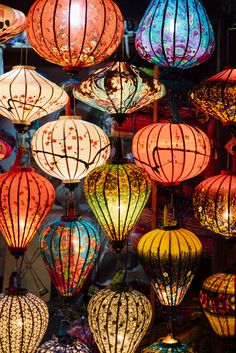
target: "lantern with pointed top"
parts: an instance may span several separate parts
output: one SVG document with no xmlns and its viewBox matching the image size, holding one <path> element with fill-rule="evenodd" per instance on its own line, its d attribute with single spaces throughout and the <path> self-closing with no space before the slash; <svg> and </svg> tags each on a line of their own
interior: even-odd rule
<svg viewBox="0 0 236 353">
<path fill-rule="evenodd" d="M 16 9 L 7 6 L 3 4 L 0 4 L 0 43 L 3 43 L 10 39 L 14 37 L 23 31 L 25 27 L 25 15 L 20 11 Z"/>
</svg>

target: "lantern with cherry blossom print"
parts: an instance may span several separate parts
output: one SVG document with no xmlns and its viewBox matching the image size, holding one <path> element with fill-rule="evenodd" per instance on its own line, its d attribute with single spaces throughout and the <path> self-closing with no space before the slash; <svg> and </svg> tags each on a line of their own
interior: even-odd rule
<svg viewBox="0 0 236 353">
<path fill-rule="evenodd" d="M 8 40 L 17 35 L 23 31 L 25 27 L 25 15 L 20 11 L 16 9 L 7 6 L 3 4 L 0 4 L 0 43 L 3 43 Z"/>
</svg>

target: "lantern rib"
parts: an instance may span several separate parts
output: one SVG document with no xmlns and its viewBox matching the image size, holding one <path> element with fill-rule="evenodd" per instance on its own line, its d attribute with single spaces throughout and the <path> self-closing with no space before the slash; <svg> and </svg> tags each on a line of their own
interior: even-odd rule
<svg viewBox="0 0 236 353">
<path fill-rule="evenodd" d="M 67 265 L 65 260 L 65 258 L 63 262 L 63 259 L 61 257 L 61 250 L 60 252 L 60 258 L 63 264 L 64 261 L 64 265 L 65 267 L 67 266 L 68 275 L 67 280 L 67 288 L 70 288 L 71 286 L 70 280 L 71 266 L 71 244 L 72 238 L 71 240 L 72 232 L 72 222 L 70 222 L 69 237 L 68 252 L 68 256 Z M 78 227 L 76 226 L 77 229 L 76 229 L 78 232 Z M 63 248 L 61 249 L 63 252 Z M 79 250 L 79 254 L 80 256 L 80 252 Z M 80 250 L 80 247 L 79 248 Z"/>
<path fill-rule="evenodd" d="M 176 306 L 176 302 L 178 303 L 181 297 L 182 290 L 181 279 L 182 261 L 182 255 L 179 238 L 180 237 L 185 239 L 185 237 L 183 235 L 184 232 L 178 231 L 180 230 L 175 230 L 174 234 L 176 238 L 176 242 L 178 247 L 178 262 L 177 266 L 178 268 L 177 272 L 176 287 L 175 299 L 174 303 Z M 181 291 L 179 292 L 178 290 L 180 287 Z M 189 248 L 188 244 L 186 241 L 188 248 Z M 187 258 L 190 259 L 190 256 Z M 175 267 L 175 263 L 174 266 L 172 267 Z M 186 280 L 186 275 L 185 278 Z"/>
<path fill-rule="evenodd" d="M 187 236 L 189 237 L 190 234 L 188 233 L 181 232 L 181 236 L 184 240 L 188 249 L 188 261 L 185 268 L 183 268 L 183 274 L 184 272 L 183 279 L 183 283 L 181 286 L 181 292 L 179 295 L 178 301 L 181 302 L 183 298 L 182 296 L 182 292 L 183 288 L 188 288 L 190 285 L 192 281 L 193 280 L 188 281 L 188 274 L 191 269 L 192 267 L 195 268 L 195 266 L 191 266 L 192 264 L 192 254 L 193 256 L 192 248 L 189 241 L 187 241 Z M 180 276 L 180 272 L 182 268 L 181 260 L 182 256 L 181 250 L 180 252 L 179 250 L 179 254 L 180 258 L 179 260 L 180 264 L 180 267 L 178 275 Z M 194 242 L 191 238 L 191 245 L 195 243 Z M 193 254 L 195 255 L 197 261 L 197 253 Z M 186 254 L 183 253 L 183 254 L 186 259 Z M 178 282 L 177 284 L 177 288 L 179 288 Z M 180 251 L 180 246 L 179 249 Z"/>
<path fill-rule="evenodd" d="M 79 136 L 78 129 L 76 129 L 75 122 L 73 121 L 74 132 L 76 135 L 76 139 L 77 143 L 76 144 L 77 152 L 77 156 L 79 155 L 80 147 L 80 141 Z M 74 174 L 74 178 L 76 176 L 78 172 L 79 163 L 77 160 L 76 167 Z M 80 175 L 82 175 L 86 169 L 85 167 L 84 170 L 80 172 L 79 176 Z M 89 153 L 89 159 L 87 160 L 90 160 L 90 155 Z M 84 127 L 85 128 L 86 128 L 85 124 Z M 88 132 L 88 129 L 87 130 Z"/>
<path fill-rule="evenodd" d="M 153 254 L 153 259 L 152 257 L 151 265 L 153 268 L 157 278 L 157 292 L 161 295 L 163 303 L 169 303 L 168 296 L 167 296 L 165 300 L 164 293 L 164 292 L 160 290 L 160 277 L 161 279 L 165 289 L 165 293 L 168 293 L 168 290 L 166 286 L 166 281 L 163 275 L 162 265 L 161 260 L 161 247 L 163 246 L 162 242 L 166 233 L 163 232 L 160 239 L 159 244 L 157 248 L 157 255 Z M 158 267 L 161 271 L 159 273 L 156 266 L 155 265 L 156 260 L 158 263 Z M 154 284 L 155 283 L 155 279 L 153 279 Z M 150 276 L 152 279 L 151 273 Z M 151 246 L 150 249 L 152 249 Z M 169 238 L 169 233 L 168 236 Z"/>
<path fill-rule="evenodd" d="M 70 134 L 70 132 L 67 136 L 66 131 L 66 123 L 64 120 L 63 126 L 63 130 L 62 134 L 63 134 L 62 140 L 63 146 L 63 150 L 65 154 L 66 173 L 69 177 L 69 179 L 73 181 L 75 173 L 72 177 L 72 172 L 70 169 L 68 159 L 70 159 L 69 152 L 68 148 L 67 150 L 67 146 L 66 142 L 67 138 Z M 55 156 L 54 144 L 53 143 L 51 144 L 52 148 L 52 152 L 53 156 Z M 65 179 L 65 174 L 60 170 L 58 166 L 57 167 L 59 172 Z M 54 164 L 56 165 L 56 160 L 54 157 Z M 53 133 L 55 129 L 56 131 L 56 125 L 54 130 L 53 128 Z M 78 161 L 76 161 L 77 163 L 78 166 Z M 55 137 L 56 139 L 56 135 L 55 133 Z M 72 123 L 73 125 L 73 120 Z"/>
<path fill-rule="evenodd" d="M 229 336 L 230 330 L 229 321 L 227 311 L 227 303 L 226 300 L 224 304 L 225 304 L 226 322 L 227 326 L 227 336 Z M 230 278 L 228 278 L 227 283 L 225 287 L 225 296 L 229 287 L 230 282 Z M 236 333 L 236 330 L 235 331 Z"/>
<path fill-rule="evenodd" d="M 16 175 L 12 175 L 10 184 L 9 185 L 9 191 L 7 197 L 8 197 L 8 201 L 9 211 L 8 215 L 11 220 L 11 229 L 15 234 L 14 227 L 14 222 L 13 215 L 14 211 L 12 208 L 12 204 L 10 196 L 13 189 L 12 185 L 14 180 L 16 180 L 18 179 Z M 15 243 L 15 239 L 13 238 L 12 240 L 12 235 L 10 230 L 7 224 L 8 224 L 7 219 L 5 215 L 5 212 L 3 212 L 4 222 L 5 229 L 9 242 L 9 244 L 13 244 Z M 19 192 L 19 182 L 18 185 L 17 189 Z M 7 176 L 6 175 L 5 182 L 7 178 Z M 19 243 L 19 239 L 18 237 L 18 241 Z M 4 184 L 3 185 L 4 187 Z"/>
<path fill-rule="evenodd" d="M 165 125 L 162 125 L 159 130 L 156 138 L 157 144 L 153 151 L 153 160 L 155 163 L 155 167 L 153 168 L 155 173 L 160 174 L 159 170 L 158 172 L 159 167 L 162 171 L 164 178 L 165 176 L 166 181 L 168 181 L 168 178 L 163 167 L 165 167 L 164 166 L 161 160 L 161 156 L 159 155 L 158 150 L 163 150 L 159 146 L 160 136 L 163 130 L 164 132 L 165 128 Z M 152 165 L 151 161 L 149 158 L 149 153 L 147 153 L 147 155 L 150 166 Z M 159 165 L 157 162 L 156 164 L 155 156 L 155 152 L 157 152 L 156 155 L 158 159 Z M 152 130 L 149 131 L 148 142 L 149 140 L 149 136 L 152 134 Z M 165 148 L 164 148 L 163 149 L 164 150 L 169 150 Z M 142 161 L 142 163 L 143 163 L 145 164 L 146 163 Z M 166 163 L 169 164 L 169 162 Z M 162 180 L 164 181 L 163 178 Z M 155 130 L 155 127 L 154 128 Z"/>
<path fill-rule="evenodd" d="M 66 282 L 65 273 L 65 269 L 68 264 L 68 271 L 69 269 L 69 257 L 68 259 L 68 263 L 64 260 L 63 262 L 62 253 L 63 249 L 62 242 L 62 236 L 64 228 L 64 225 L 62 225 L 60 232 L 59 238 L 58 249 L 58 255 L 57 253 L 59 260 L 61 277 L 62 281 L 60 286 L 59 289 L 63 294 L 67 292 Z M 56 264 L 55 269 L 60 284 L 60 282 L 57 270 L 57 266 Z M 52 257 L 54 260 L 54 255 L 52 250 Z M 55 231 L 56 234 L 58 232 L 56 228 Z M 69 285 L 68 279 L 67 280 L 67 285 Z M 68 273 L 68 277 L 69 279 L 69 271 Z M 68 247 L 68 244 L 67 245 Z"/>
<path fill-rule="evenodd" d="M 197 55 L 202 41 L 202 30 L 200 26 L 199 27 L 199 38 L 198 45 L 195 49 L 195 53 L 192 56 L 187 65 L 189 66 Z M 195 8 L 195 12 L 198 18 L 198 20 L 197 22 L 199 26 L 201 22 L 201 16 L 200 18 L 199 10 L 197 5 L 196 0 L 194 0 Z M 208 22 L 208 33 L 210 33 L 210 27 Z M 204 11 L 206 18 L 207 16 L 207 15 L 204 8 L 203 9 L 203 13 Z M 208 35 L 208 45 L 205 47 L 207 48 L 209 44 L 209 39 L 210 37 Z"/>
<path fill-rule="evenodd" d="M 129 174 L 127 172 L 126 168 L 122 167 L 123 172 L 126 176 L 126 181 L 128 184 L 128 188 L 127 192 L 128 196 L 128 201 L 127 208 L 125 214 L 125 219 L 123 223 L 123 225 L 122 234 L 126 234 L 127 236 L 127 232 L 125 232 L 125 229 L 129 230 L 130 226 L 129 221 L 126 225 L 127 222 L 130 210 L 131 199 L 132 195 L 131 192 L 132 188 L 131 187 L 131 183 L 129 178 Z M 132 218 L 135 212 L 135 207 L 133 211 L 132 217 L 129 218 L 133 219 Z M 119 218 L 118 222 L 119 226 L 121 224 L 120 220 Z M 120 207 L 119 209 L 119 215 L 121 212 Z M 137 199 L 136 206 L 137 204 L 138 200 Z M 131 169 L 130 172 L 131 173 L 132 173 Z M 120 192 L 119 190 L 119 194 L 120 196 Z M 118 179 L 119 181 L 119 176 Z M 122 190 L 122 185 L 121 188 Z M 119 240 L 121 240 L 120 238 Z"/>
<path fill-rule="evenodd" d="M 227 217 L 228 221 L 227 220 L 228 226 L 227 224 L 228 231 L 229 235 L 231 231 L 230 227 L 231 228 L 230 218 L 231 214 L 230 210 L 231 200 L 231 196 L 232 180 L 232 175 L 230 175 L 228 190 L 227 201 L 227 207 L 228 213 Z"/>
<path fill-rule="evenodd" d="M 21 116 L 20 118 L 19 113 L 15 104 L 17 102 L 14 99 L 13 95 L 12 97 L 12 86 L 14 82 L 17 78 L 18 75 L 19 77 L 20 70 L 10 83 L 9 88 L 10 99 L 8 99 L 8 103 L 9 107 L 7 110 L 9 111 L 9 109 L 13 109 L 15 110 L 19 119 L 20 120 L 21 120 Z M 10 101 L 13 106 L 13 108 L 10 105 Z"/>
<path fill-rule="evenodd" d="M 73 1 L 69 0 L 68 11 L 68 17 L 67 21 L 68 25 L 68 36 L 67 34 L 68 42 L 68 48 L 69 58 L 69 62 L 72 63 L 71 46 L 71 20 L 70 22 L 71 16 L 71 6 L 72 2 Z"/>
<path fill-rule="evenodd" d="M 168 58 L 166 54 L 165 41 L 164 42 L 165 25 L 166 13 L 168 5 L 168 0 L 167 0 L 165 6 L 162 19 L 161 32 L 161 37 L 160 35 L 162 47 L 162 53 L 167 63 L 169 64 Z M 149 43 L 152 49 L 152 51 L 155 56 L 161 63 L 165 64 L 164 61 L 162 61 L 161 57 L 158 55 L 157 54 L 152 44 L 151 31 L 152 33 L 152 26 L 153 26 L 156 13 L 158 11 L 160 3 L 160 0 L 159 3 L 154 11 L 152 18 L 152 22 L 151 27 L 149 31 Z"/>
<path fill-rule="evenodd" d="M 81 252 L 79 251 L 75 266 L 74 272 L 71 283 L 71 288 L 76 278 L 76 274 L 78 274 L 78 269 L 80 256 Z M 83 272 L 85 265 L 85 261 L 81 270 L 80 268 L 80 279 L 82 280 L 77 281 L 76 288 L 75 286 L 75 291 L 77 291 L 82 285 L 83 281 L 82 274 L 83 276 Z M 79 227 L 77 224 L 73 224 L 76 226 L 76 231 L 79 235 L 79 242 L 78 246 L 81 251 L 81 243 L 82 241 Z M 87 236 L 89 241 L 89 245 L 85 258 L 86 260 L 88 257 L 88 255 L 90 247 L 90 238 L 89 233 L 86 228 Z M 72 222 L 71 224 L 70 229 L 70 244 L 71 242 L 72 226 Z M 71 258 L 69 253 L 69 255 L 69 261 L 72 261 L 70 260 Z M 68 272 L 69 273 L 70 273 L 69 269 Z M 70 245 L 71 247 L 71 244 Z"/>
<path fill-rule="evenodd" d="M 172 130 L 172 126 L 173 125 L 169 124 L 169 132 L 170 144 L 171 160 L 171 175 L 170 182 L 173 182 L 174 178 L 174 166 L 175 168 L 174 162 L 175 164 L 174 156 L 173 145 Z M 178 127 L 179 129 L 179 124 L 177 125 Z M 168 160 L 167 163 L 168 165 Z"/>
<path fill-rule="evenodd" d="M 178 123 L 178 127 L 180 131 L 182 138 L 183 145 L 182 150 L 183 154 L 182 171 L 181 169 L 180 174 L 176 179 L 175 177 L 176 181 L 180 181 L 179 180 L 184 173 L 186 158 L 186 152 L 188 152 L 186 148 L 185 138 L 184 137 L 184 133 L 181 125 L 179 124 Z M 194 152 L 193 150 L 194 156 L 194 161 L 193 165 L 194 166 L 195 165 L 196 155 L 196 147 Z M 193 167 L 188 174 L 187 175 L 187 176 L 191 175 L 192 171 L 193 171 Z M 196 146 L 196 141 L 195 136 L 193 133 L 193 138 Z M 173 181 L 175 179 L 172 179 L 172 183 Z M 174 170 L 174 165 L 173 168 Z M 178 150 L 177 148 L 176 150 Z M 191 132 L 191 129 L 190 130 Z M 172 137 L 172 134 L 171 135 Z"/>
<path fill-rule="evenodd" d="M 172 232 L 168 231 L 169 244 L 168 255 L 168 273 L 170 280 L 170 299 L 171 305 L 176 305 L 176 298 L 173 298 L 173 279 L 172 272 L 173 274 L 172 267 L 172 255 L 171 251 L 172 251 L 171 237 L 171 233 Z M 174 236 L 175 234 L 175 230 L 173 234 Z"/>
<path fill-rule="evenodd" d="M 23 316 L 24 308 L 22 308 L 22 304 L 23 301 L 24 303 L 24 307 L 28 307 L 27 308 L 28 314 L 29 312 L 31 316 L 31 320 L 32 324 L 34 321 L 34 317 L 32 312 L 31 307 L 27 301 L 26 301 L 24 297 L 22 297 L 22 301 L 19 301 L 19 305 L 21 313 L 21 318 L 23 318 Z M 21 341 L 21 345 L 19 346 L 23 347 L 24 341 L 24 337 L 23 332 L 24 334 L 24 329 L 28 330 L 27 329 L 27 322 L 24 328 L 24 320 L 22 320 L 22 329 L 21 334 L 22 336 Z M 30 339 L 28 341 L 27 347 L 25 347 L 26 352 L 30 352 L 30 345 L 32 344 L 33 332 L 34 331 L 30 330 Z M 37 348 L 36 346 L 35 349 Z"/>
<path fill-rule="evenodd" d="M 227 178 L 227 176 L 225 176 L 220 183 L 220 184 L 217 190 L 215 195 L 214 212 L 215 216 L 216 226 L 219 232 L 220 232 L 220 227 L 218 217 L 217 210 L 218 212 L 218 207 L 217 207 L 219 195 L 221 190 L 221 188 Z M 212 183 L 211 186 L 213 185 Z"/>
<path fill-rule="evenodd" d="M 85 6 L 85 11 L 84 9 L 85 14 L 84 21 L 84 25 L 83 38 L 81 42 L 80 48 L 80 52 L 77 59 L 76 65 L 80 62 L 80 58 L 83 52 L 86 39 L 87 22 L 87 20 L 88 14 L 87 16 L 88 10 L 88 0 L 84 0 Z M 87 59 L 88 60 L 87 58 L 85 61 L 85 63 Z"/>
<path fill-rule="evenodd" d="M 171 64 L 175 63 L 176 55 L 176 25 L 178 14 L 178 0 L 175 0 L 175 12 L 173 17 L 174 19 L 173 37 L 173 55 L 172 53 L 173 57 L 172 62 Z M 165 21 L 166 19 L 166 11 L 164 15 Z M 167 2 L 168 5 L 169 0 Z M 178 62 L 177 65 L 178 67 Z M 175 64 L 174 65 L 175 67 Z"/>
<path fill-rule="evenodd" d="M 27 191 L 28 195 L 27 200 L 24 200 L 27 202 L 27 206 L 25 210 L 24 221 L 24 228 L 22 234 L 22 243 L 21 245 L 19 239 L 20 241 L 21 235 L 20 237 L 21 230 L 20 221 L 21 221 L 19 212 L 20 210 L 19 193 L 19 189 L 18 192 L 18 236 L 19 240 L 18 239 L 19 245 L 20 245 L 25 248 L 27 243 L 28 243 L 30 237 L 29 233 L 30 233 L 31 226 L 34 220 L 30 220 L 30 226 L 26 231 L 26 225 L 28 220 L 28 216 L 29 212 L 31 195 L 30 191 L 29 178 L 27 174 L 28 173 L 21 173 L 19 184 L 21 183 L 23 175 L 24 175 L 26 181 L 27 187 Z M 40 196 L 40 192 L 38 188 L 38 193 Z M 36 214 L 38 213 L 37 211 Z"/>
<path fill-rule="evenodd" d="M 189 47 L 190 30 L 190 15 L 189 6 L 189 2 L 186 0 L 186 14 L 187 30 L 187 36 L 185 45 L 184 54 L 183 52 L 182 57 L 181 59 L 177 65 L 178 66 L 182 63 Z M 174 39 L 174 42 L 176 45 L 175 41 Z"/>
</svg>

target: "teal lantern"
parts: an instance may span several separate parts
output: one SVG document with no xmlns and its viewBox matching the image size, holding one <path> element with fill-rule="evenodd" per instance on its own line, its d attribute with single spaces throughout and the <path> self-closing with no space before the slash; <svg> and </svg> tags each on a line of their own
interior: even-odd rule
<svg viewBox="0 0 236 353">
<path fill-rule="evenodd" d="M 193 350 L 188 345 L 183 343 L 178 340 L 174 339 L 171 335 L 167 335 L 166 337 L 160 339 L 159 341 L 152 344 L 148 347 L 143 350 L 142 353 L 193 353 Z"/>
</svg>

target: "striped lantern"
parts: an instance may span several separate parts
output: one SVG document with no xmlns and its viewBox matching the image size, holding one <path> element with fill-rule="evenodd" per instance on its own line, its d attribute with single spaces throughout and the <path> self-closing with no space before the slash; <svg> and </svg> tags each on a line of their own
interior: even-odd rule
<svg viewBox="0 0 236 353">
<path fill-rule="evenodd" d="M 14 37 L 23 31 L 25 27 L 25 16 L 22 12 L 18 10 L 4 5 L 5 4 L 0 4 L 0 43 L 3 43 L 10 39 Z"/>
</svg>

